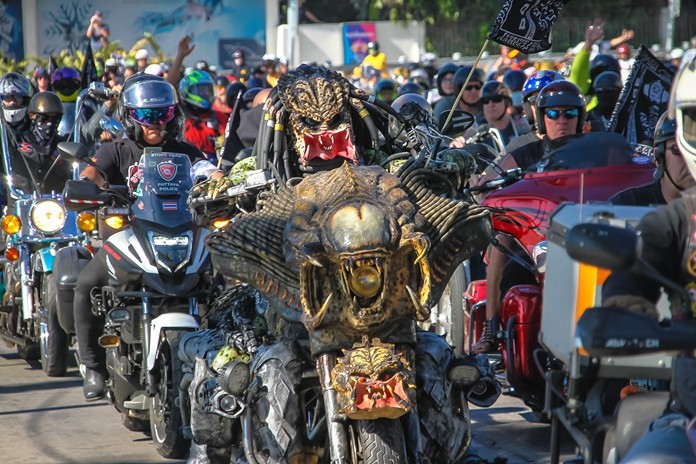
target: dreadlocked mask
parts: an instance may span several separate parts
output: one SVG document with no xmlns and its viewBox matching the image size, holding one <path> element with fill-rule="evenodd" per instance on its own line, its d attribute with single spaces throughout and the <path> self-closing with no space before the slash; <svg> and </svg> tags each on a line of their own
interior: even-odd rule
<svg viewBox="0 0 696 464">
<path fill-rule="evenodd" d="M 290 144 L 298 156 L 300 165 L 305 167 L 313 160 L 318 159 L 326 161 L 343 158 L 354 164 L 358 164 L 354 142 L 354 136 L 351 118 L 350 83 L 338 73 L 321 67 L 302 65 L 295 70 L 282 76 L 278 83 L 278 95 L 288 114 L 287 126 Z"/>
</svg>

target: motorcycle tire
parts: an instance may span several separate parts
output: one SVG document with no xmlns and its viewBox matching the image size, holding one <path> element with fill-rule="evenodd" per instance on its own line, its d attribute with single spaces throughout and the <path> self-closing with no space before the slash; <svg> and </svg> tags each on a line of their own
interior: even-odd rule
<svg viewBox="0 0 696 464">
<path fill-rule="evenodd" d="M 149 399 L 149 411 L 151 435 L 159 454 L 165 458 L 176 459 L 184 457 L 188 452 L 190 445 L 190 440 L 183 437 L 181 412 L 176 402 L 179 397 L 179 387 L 183 378 L 182 367 L 182 362 L 177 355 L 179 350 L 179 341 L 182 334 L 178 331 L 170 330 L 165 332 L 166 342 L 162 344 L 161 350 L 157 360 L 160 380 L 158 389 L 155 395 Z"/>
<path fill-rule="evenodd" d="M 39 313 L 39 334 L 38 338 L 41 355 L 41 362 L 44 373 L 50 377 L 59 377 L 64 375 L 67 369 L 69 342 L 68 336 L 62 328 L 59 323 L 57 312 L 57 291 L 54 280 L 53 274 L 44 274 L 42 285 L 42 298 L 43 308 Z"/>
<path fill-rule="evenodd" d="M 403 464 L 407 463 L 406 445 L 401 421 L 397 419 L 378 419 L 374 420 L 359 420 L 350 424 L 350 439 L 353 450 L 353 464 Z"/>
</svg>

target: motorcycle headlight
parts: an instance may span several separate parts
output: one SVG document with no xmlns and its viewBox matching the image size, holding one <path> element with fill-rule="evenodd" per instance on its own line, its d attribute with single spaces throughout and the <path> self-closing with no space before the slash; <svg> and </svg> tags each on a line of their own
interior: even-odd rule
<svg viewBox="0 0 696 464">
<path fill-rule="evenodd" d="M 66 211 L 61 202 L 53 199 L 44 199 L 36 202 L 32 207 L 30 213 L 30 222 L 32 227 L 45 234 L 52 234 L 61 230 L 65 224 L 66 218 Z"/>
<path fill-rule="evenodd" d="M 193 234 L 190 231 L 182 235 L 176 236 L 167 236 L 149 232 L 149 240 L 157 263 L 171 272 L 175 272 L 187 264 L 191 256 Z"/>
</svg>

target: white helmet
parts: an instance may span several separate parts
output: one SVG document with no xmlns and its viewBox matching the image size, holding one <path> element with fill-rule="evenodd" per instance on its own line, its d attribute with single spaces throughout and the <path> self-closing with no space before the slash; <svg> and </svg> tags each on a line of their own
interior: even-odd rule
<svg viewBox="0 0 696 464">
<path fill-rule="evenodd" d="M 674 78 L 671 93 L 669 105 L 669 116 L 676 121 L 676 141 L 688 168 L 692 176 L 696 179 L 696 58 L 692 58 L 690 62 L 681 67 Z"/>
</svg>

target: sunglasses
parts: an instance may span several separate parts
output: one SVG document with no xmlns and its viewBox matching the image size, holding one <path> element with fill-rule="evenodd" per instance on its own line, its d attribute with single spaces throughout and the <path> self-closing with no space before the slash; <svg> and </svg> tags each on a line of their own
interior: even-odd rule
<svg viewBox="0 0 696 464">
<path fill-rule="evenodd" d="M 578 118 L 579 114 L 579 108 L 571 108 L 563 110 L 550 109 L 546 110 L 544 114 L 551 120 L 557 120 L 562 116 L 566 119 L 573 119 Z"/>
<path fill-rule="evenodd" d="M 130 109 L 129 114 L 132 119 L 138 123 L 145 126 L 158 125 L 166 124 L 174 118 L 175 114 L 175 105 L 159 108 L 144 108 Z"/>
<path fill-rule="evenodd" d="M 24 97 L 20 95 L 4 95 L 1 97 L 3 103 L 20 103 L 23 101 Z"/>
<path fill-rule="evenodd" d="M 465 88 L 465 90 L 469 91 L 474 90 L 478 91 L 479 90 L 483 87 L 482 86 L 478 84 L 473 84 L 471 85 L 467 85 Z"/>
<path fill-rule="evenodd" d="M 681 156 L 682 154 L 677 144 L 675 144 L 670 147 L 670 152 L 675 156 Z"/>
<path fill-rule="evenodd" d="M 482 105 L 486 105 L 492 102 L 493 103 L 501 103 L 504 99 L 504 97 L 500 95 L 494 95 L 496 96 L 488 97 L 484 97 L 480 99 L 480 101 Z"/>
<path fill-rule="evenodd" d="M 62 114 L 49 114 L 33 113 L 29 114 L 30 119 L 39 122 L 50 122 L 54 123 L 59 122 L 62 118 Z"/>
</svg>

